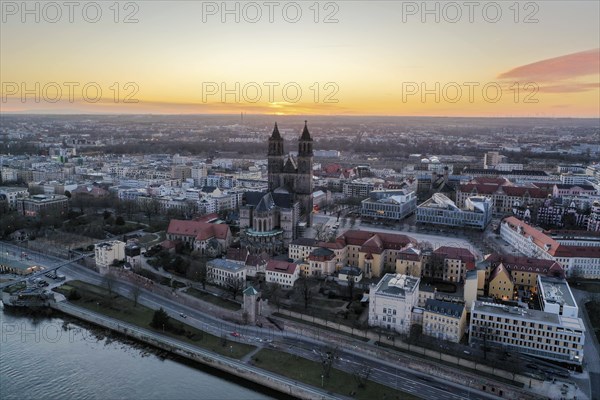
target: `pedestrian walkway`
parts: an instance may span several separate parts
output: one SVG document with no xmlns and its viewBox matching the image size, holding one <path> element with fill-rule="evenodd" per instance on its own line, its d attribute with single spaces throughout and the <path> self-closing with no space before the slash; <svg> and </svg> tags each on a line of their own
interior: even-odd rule
<svg viewBox="0 0 600 400">
<path fill-rule="evenodd" d="M 263 346 L 257 346 L 255 349 L 246 355 L 241 359 L 242 362 L 247 363 L 251 361 L 252 357 L 256 354 L 263 349 Z"/>
</svg>

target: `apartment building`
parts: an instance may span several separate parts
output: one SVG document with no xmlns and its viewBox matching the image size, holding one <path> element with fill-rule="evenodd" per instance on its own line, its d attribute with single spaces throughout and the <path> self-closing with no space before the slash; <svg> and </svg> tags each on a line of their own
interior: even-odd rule
<svg viewBox="0 0 600 400">
<path fill-rule="evenodd" d="M 8 204 L 8 210 L 17 210 L 17 200 L 23 198 L 27 197 L 29 194 L 27 188 L 17 187 L 0 187 L 0 195 L 4 195 Z"/>
<path fill-rule="evenodd" d="M 108 242 L 99 243 L 95 245 L 95 261 L 100 273 L 107 273 L 110 266 L 116 261 L 122 261 L 126 259 L 125 250 L 126 244 L 123 242 L 117 240 L 107 241 Z"/>
<path fill-rule="evenodd" d="M 444 301 L 433 299 L 428 299 L 425 303 L 423 318 L 423 334 L 434 337 L 438 339 L 450 341 L 455 343 L 459 343 L 466 330 L 467 324 L 467 315 L 464 304 Z"/>
<path fill-rule="evenodd" d="M 54 214 L 64 215 L 68 212 L 69 206 L 69 200 L 67 196 L 61 195 L 35 195 L 30 197 L 17 199 L 17 211 L 24 216 L 37 217 Z"/>
</svg>

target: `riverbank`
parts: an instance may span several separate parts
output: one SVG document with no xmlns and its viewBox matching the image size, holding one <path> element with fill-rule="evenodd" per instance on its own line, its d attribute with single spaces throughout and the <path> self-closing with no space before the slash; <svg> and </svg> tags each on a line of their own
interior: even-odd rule
<svg viewBox="0 0 600 400">
<path fill-rule="evenodd" d="M 50 308 L 68 315 L 119 333 L 152 346 L 235 376 L 247 381 L 264 386 L 290 396 L 303 399 L 334 399 L 339 397 L 335 395 L 326 393 L 299 382 L 293 381 L 255 367 L 184 343 L 128 323 L 116 320 L 73 305 L 66 302 L 51 303 Z"/>
</svg>

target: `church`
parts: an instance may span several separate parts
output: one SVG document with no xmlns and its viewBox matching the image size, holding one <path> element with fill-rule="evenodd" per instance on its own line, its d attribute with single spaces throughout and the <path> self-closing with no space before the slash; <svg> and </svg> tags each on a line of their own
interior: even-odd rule
<svg viewBox="0 0 600 400">
<path fill-rule="evenodd" d="M 284 248 L 301 234 L 303 228 L 312 226 L 313 197 L 313 142 L 306 121 L 299 140 L 297 157 L 287 156 L 284 151 L 284 142 L 276 123 L 268 143 L 268 192 L 246 192 L 240 212 L 240 227 L 242 231 L 242 245 L 249 247 L 253 253 L 264 252 L 271 254 L 282 252 Z"/>
</svg>

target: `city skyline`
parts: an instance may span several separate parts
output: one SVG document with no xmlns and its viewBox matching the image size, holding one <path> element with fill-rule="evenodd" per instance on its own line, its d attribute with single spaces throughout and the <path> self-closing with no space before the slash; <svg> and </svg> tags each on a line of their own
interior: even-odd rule
<svg viewBox="0 0 600 400">
<path fill-rule="evenodd" d="M 0 68 L 3 113 L 228 114 L 325 115 L 453 116 L 458 117 L 600 117 L 600 41 L 597 2 L 573 2 L 477 3 L 472 9 L 459 2 L 452 8 L 438 2 L 349 2 L 275 2 L 271 9 L 260 2 L 249 8 L 246 3 L 192 2 L 155 2 L 102 3 L 98 10 L 85 3 L 71 10 L 59 5 L 55 10 L 30 1 L 27 8 L 16 2 L 3 3 Z"/>
</svg>

